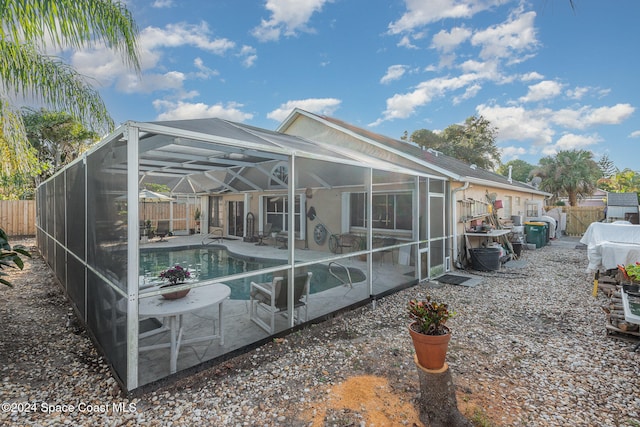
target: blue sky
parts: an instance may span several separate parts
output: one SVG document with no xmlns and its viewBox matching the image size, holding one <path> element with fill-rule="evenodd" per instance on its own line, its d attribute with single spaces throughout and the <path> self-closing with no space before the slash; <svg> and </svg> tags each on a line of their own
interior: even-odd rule
<svg viewBox="0 0 640 427">
<path fill-rule="evenodd" d="M 73 65 L 96 82 L 116 122 L 218 117 L 274 130 L 294 107 L 325 114 L 394 138 L 422 128 L 439 131 L 474 114 L 483 116 L 499 129 L 497 142 L 504 162 L 518 158 L 537 165 L 539 159 L 565 149 L 591 149 L 596 160 L 606 153 L 618 168 L 640 170 L 639 75 L 640 1 L 574 0 L 574 11 L 567 0 L 391 0 L 387 1 L 355 0 L 222 0 L 208 1 L 178 0 L 128 0 L 127 4 L 140 28 L 141 76 L 130 73 L 112 53 L 98 46 L 83 51 L 67 53 Z"/>
</svg>

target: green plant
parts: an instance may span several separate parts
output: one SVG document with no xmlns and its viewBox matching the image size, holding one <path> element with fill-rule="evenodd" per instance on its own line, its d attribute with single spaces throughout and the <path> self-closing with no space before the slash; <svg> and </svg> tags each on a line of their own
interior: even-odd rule
<svg viewBox="0 0 640 427">
<path fill-rule="evenodd" d="M 623 265 L 618 265 L 618 269 L 623 273 L 625 279 L 636 282 L 640 282 L 640 262 L 636 262 L 635 264 L 629 264 L 625 266 Z"/>
<path fill-rule="evenodd" d="M 4 230 L 0 228 L 0 283 L 13 288 L 12 283 L 3 278 L 9 274 L 1 270 L 5 268 L 19 268 L 21 271 L 24 267 L 24 264 L 21 255 L 31 258 L 31 254 L 21 245 L 16 245 L 12 248 L 9 242 L 8 236 Z"/>
<path fill-rule="evenodd" d="M 188 268 L 186 269 L 179 265 L 175 265 L 175 266 L 161 272 L 159 276 L 161 278 L 169 281 L 173 285 L 178 284 L 176 283 L 182 282 L 191 277 L 191 273 L 189 272 Z"/>
<path fill-rule="evenodd" d="M 447 320 L 456 314 L 449 310 L 447 304 L 432 301 L 431 296 L 427 296 L 424 300 L 413 299 L 409 301 L 407 308 L 410 317 L 413 321 L 415 326 L 414 330 L 426 335 L 444 335 L 449 333 L 449 329 L 445 325 Z"/>
<path fill-rule="evenodd" d="M 201 217 L 201 212 L 200 208 L 196 208 L 194 214 L 194 219 L 197 221 L 199 221 Z"/>
</svg>

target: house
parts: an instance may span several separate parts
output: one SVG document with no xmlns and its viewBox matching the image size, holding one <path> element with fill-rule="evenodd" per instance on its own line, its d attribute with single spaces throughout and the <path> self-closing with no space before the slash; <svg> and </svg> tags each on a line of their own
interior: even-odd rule
<svg viewBox="0 0 640 427">
<path fill-rule="evenodd" d="M 456 265 L 463 265 L 460 261 L 464 247 L 464 233 L 472 221 L 480 221 L 490 213 L 490 199 L 499 200 L 502 207 L 498 210 L 498 217 L 510 221 L 512 216 L 523 217 L 541 217 L 544 202 L 551 194 L 540 190 L 536 187 L 465 163 L 459 160 L 436 151 L 422 148 L 414 144 L 391 138 L 360 128 L 332 117 L 314 114 L 296 108 L 277 130 L 280 132 L 300 136 L 313 141 L 334 144 L 339 141 L 340 146 L 347 147 L 355 151 L 365 152 L 384 160 L 388 152 L 411 163 L 413 167 L 426 173 L 442 177 L 446 180 L 448 190 L 441 201 L 439 196 L 429 194 L 428 201 L 430 205 L 441 204 L 447 207 L 447 220 L 441 227 L 429 226 L 431 240 L 425 251 L 431 254 L 430 273 L 429 277 L 437 276 L 437 272 L 450 271 L 452 259 Z M 435 236 L 441 237 L 447 243 L 439 244 Z"/>
<path fill-rule="evenodd" d="M 611 222 L 619 220 L 631 221 L 634 225 L 639 223 L 638 218 L 639 208 L 638 197 L 638 193 L 616 193 L 608 192 L 606 198 L 606 222 Z"/>
<path fill-rule="evenodd" d="M 526 184 L 466 164 L 443 154 L 361 129 L 332 118 L 295 110 L 276 132 L 219 119 L 204 119 L 125 123 L 37 189 L 37 243 L 80 318 L 125 389 L 132 390 L 205 361 L 223 358 L 296 327 L 299 322 L 319 320 L 427 279 L 435 278 L 456 267 L 464 251 L 465 230 L 474 222 L 481 222 L 494 206 L 503 219 L 526 214 L 528 206 L 539 205 L 548 194 Z M 186 258 L 188 251 L 195 251 L 198 279 L 183 286 L 193 290 L 188 299 L 210 287 L 230 287 L 231 293 L 217 292 L 217 336 L 211 336 L 210 326 L 204 335 L 213 341 L 196 358 L 180 352 L 180 339 L 158 345 L 144 345 L 148 335 L 142 309 L 167 291 L 147 281 L 158 274 L 152 268 L 164 269 Z M 140 190 L 149 184 L 168 189 L 170 230 L 190 229 L 191 211 L 200 210 L 200 234 L 177 233 L 159 243 L 145 243 L 140 236 L 139 223 L 148 211 L 140 199 Z M 264 331 L 253 318 L 257 301 L 248 289 L 255 283 L 287 278 L 287 282 L 312 271 L 311 291 L 302 299 L 294 299 L 293 286 L 287 290 L 287 304 L 271 311 L 270 329 Z M 204 327 L 205 312 L 195 316 L 171 311 L 173 333 L 177 326 L 193 339 Z M 217 231 L 215 247 L 204 246 L 210 232 Z M 268 230 L 275 234 L 270 245 L 263 245 Z"/>
</svg>

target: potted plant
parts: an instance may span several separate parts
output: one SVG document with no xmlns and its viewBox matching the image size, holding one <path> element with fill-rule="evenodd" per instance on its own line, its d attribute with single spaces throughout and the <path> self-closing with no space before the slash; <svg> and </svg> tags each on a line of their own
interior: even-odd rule
<svg viewBox="0 0 640 427">
<path fill-rule="evenodd" d="M 451 336 L 450 330 L 446 325 L 446 321 L 455 314 L 448 309 L 448 305 L 444 303 L 433 301 L 429 295 L 424 300 L 413 299 L 409 301 L 407 308 L 409 316 L 412 322 L 409 326 L 409 331 L 412 338 L 416 354 L 417 361 L 423 368 L 431 370 L 438 370 L 443 368 L 445 363 L 446 354 Z"/>
<path fill-rule="evenodd" d="M 635 264 L 629 264 L 625 266 L 623 265 L 617 265 L 618 269 L 623 275 L 624 279 L 631 283 L 640 283 L 640 262 L 636 262 Z"/>
<path fill-rule="evenodd" d="M 179 265 L 175 265 L 175 266 L 161 272 L 159 275 L 160 278 L 168 281 L 170 283 L 164 285 L 160 287 L 163 288 L 179 285 L 177 284 L 182 284 L 192 276 L 189 270 Z M 181 290 L 161 295 L 166 299 L 177 299 L 181 298 L 185 296 L 189 293 L 190 289 Z"/>
</svg>

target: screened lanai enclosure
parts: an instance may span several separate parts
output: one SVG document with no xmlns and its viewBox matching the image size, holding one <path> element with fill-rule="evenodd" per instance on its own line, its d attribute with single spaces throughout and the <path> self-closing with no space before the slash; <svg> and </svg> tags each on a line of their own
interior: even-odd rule
<svg viewBox="0 0 640 427">
<path fill-rule="evenodd" d="M 127 122 L 90 151 L 37 189 L 37 240 L 41 252 L 56 275 L 77 314 L 127 390 L 131 390 L 198 365 L 215 362 L 306 323 L 322 320 L 332 313 L 354 307 L 447 271 L 450 250 L 449 181 L 410 159 L 390 152 L 373 153 L 354 141 L 332 144 L 217 119 L 152 122 Z M 189 277 L 168 289 L 161 273 L 177 265 L 189 271 Z M 168 294 L 189 289 L 187 296 L 168 300 Z"/>
</svg>

